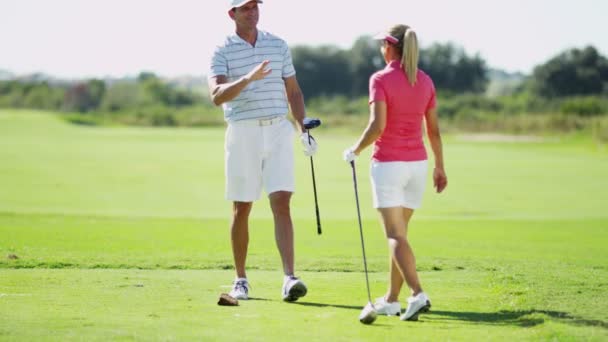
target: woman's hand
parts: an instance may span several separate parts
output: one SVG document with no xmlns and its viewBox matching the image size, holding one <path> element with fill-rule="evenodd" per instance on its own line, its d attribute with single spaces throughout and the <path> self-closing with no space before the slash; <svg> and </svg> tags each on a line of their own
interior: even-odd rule
<svg viewBox="0 0 608 342">
<path fill-rule="evenodd" d="M 441 193 L 447 186 L 447 177 L 445 172 L 443 168 L 435 168 L 433 174 L 433 183 L 437 193 Z"/>
</svg>

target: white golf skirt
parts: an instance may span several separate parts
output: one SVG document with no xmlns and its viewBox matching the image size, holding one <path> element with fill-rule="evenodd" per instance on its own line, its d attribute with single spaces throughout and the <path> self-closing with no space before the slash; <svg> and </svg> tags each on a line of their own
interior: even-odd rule
<svg viewBox="0 0 608 342">
<path fill-rule="evenodd" d="M 402 162 L 382 162 L 372 161 L 370 168 L 372 188 L 373 202 L 374 208 L 382 208 L 401 207 L 413 209 L 417 209 L 421 206 L 426 183 L 427 171 L 427 160 L 422 161 Z"/>
</svg>

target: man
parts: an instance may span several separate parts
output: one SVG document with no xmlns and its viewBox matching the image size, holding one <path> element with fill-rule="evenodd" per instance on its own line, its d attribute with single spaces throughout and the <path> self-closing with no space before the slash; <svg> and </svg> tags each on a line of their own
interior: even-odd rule
<svg viewBox="0 0 608 342">
<path fill-rule="evenodd" d="M 289 48 L 283 40 L 269 33 L 257 29 L 260 0 L 228 0 L 228 14 L 235 23 L 236 32 L 225 39 L 216 49 L 212 58 L 208 82 L 210 94 L 214 104 L 223 106 L 225 120 L 228 124 L 225 141 L 226 198 L 233 202 L 233 214 L 231 226 L 231 237 L 236 276 L 230 295 L 237 299 L 248 299 L 250 287 L 247 279 L 245 267 L 248 245 L 248 218 L 254 201 L 260 198 L 262 185 L 268 195 L 274 218 L 275 238 L 282 261 L 284 276 L 282 291 L 282 300 L 292 302 L 305 295 L 307 291 L 305 284 L 294 275 L 294 249 L 293 226 L 290 214 L 290 199 L 294 189 L 293 125 L 286 119 L 289 104 L 306 155 L 311 157 L 316 151 L 317 145 L 304 129 L 303 122 L 305 115 L 304 99 L 295 75 Z"/>
</svg>

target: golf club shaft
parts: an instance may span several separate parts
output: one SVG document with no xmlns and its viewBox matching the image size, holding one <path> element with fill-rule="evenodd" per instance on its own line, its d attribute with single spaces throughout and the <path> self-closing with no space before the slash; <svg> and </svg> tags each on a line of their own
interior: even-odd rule
<svg viewBox="0 0 608 342">
<path fill-rule="evenodd" d="M 312 177 L 313 189 L 315 203 L 315 207 L 317 224 L 317 232 L 320 236 L 322 232 L 321 227 L 319 210 L 318 203 L 316 185 L 313 157 L 311 155 L 310 157 L 310 161 Z M 309 145 L 311 143 L 310 138 L 311 140 L 310 134 L 308 134 Z M 308 129 L 307 132 L 309 133 Z"/>
<path fill-rule="evenodd" d="M 354 188 L 356 203 L 358 219 L 359 228 L 361 241 L 363 258 L 364 264 L 364 268 L 366 280 L 366 284 L 368 297 L 368 300 L 371 304 L 371 296 L 368 277 L 368 273 L 365 250 L 363 233 L 359 202 L 358 195 L 357 179 L 356 177 L 355 162 L 351 161 Z"/>
</svg>

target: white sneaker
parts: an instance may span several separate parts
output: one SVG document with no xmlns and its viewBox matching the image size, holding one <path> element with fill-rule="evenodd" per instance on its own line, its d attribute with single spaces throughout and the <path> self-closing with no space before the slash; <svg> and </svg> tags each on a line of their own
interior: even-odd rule
<svg viewBox="0 0 608 342">
<path fill-rule="evenodd" d="M 400 318 L 403 321 L 409 320 L 414 321 L 418 320 L 418 314 L 422 312 L 428 312 L 431 306 L 431 303 L 429 298 L 423 291 L 414 297 L 409 297 L 407 301 L 408 301 L 408 305 L 406 311 Z"/>
<path fill-rule="evenodd" d="M 305 285 L 301 280 L 294 276 L 289 276 L 285 278 L 282 289 L 282 297 L 284 301 L 291 302 L 295 301 L 299 298 L 305 296 L 307 292 L 307 289 Z"/>
<path fill-rule="evenodd" d="M 400 315 L 401 313 L 401 306 L 399 302 L 387 302 L 384 297 L 379 297 L 381 298 L 377 298 L 374 304 L 375 309 L 378 314 L 386 315 L 389 316 L 396 315 Z"/>
<path fill-rule="evenodd" d="M 246 278 L 239 278 L 234 281 L 232 289 L 229 294 L 232 297 L 236 299 L 243 300 L 247 300 L 248 298 L 248 294 L 250 286 Z"/>
</svg>

